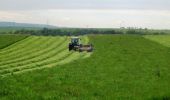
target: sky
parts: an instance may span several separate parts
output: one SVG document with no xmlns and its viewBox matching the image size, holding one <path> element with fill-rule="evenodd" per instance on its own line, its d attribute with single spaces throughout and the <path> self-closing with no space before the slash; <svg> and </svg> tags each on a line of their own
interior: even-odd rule
<svg viewBox="0 0 170 100">
<path fill-rule="evenodd" d="M 145 28 L 158 29 L 170 29 L 170 0 L 0 0 L 0 21 L 2 21 L 26 23 L 47 24 L 54 25 L 62 27 L 66 27 L 95 28 L 108 28 L 131 27 Z"/>
</svg>

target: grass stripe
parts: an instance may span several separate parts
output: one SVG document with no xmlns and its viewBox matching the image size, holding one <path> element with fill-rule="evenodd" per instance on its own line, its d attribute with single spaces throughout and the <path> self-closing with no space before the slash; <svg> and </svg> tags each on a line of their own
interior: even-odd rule
<svg viewBox="0 0 170 100">
<path fill-rule="evenodd" d="M 10 53 L 9 52 L 17 50 L 21 48 L 21 44 L 23 46 L 27 45 L 30 41 L 34 41 L 32 39 L 36 38 L 33 36 L 31 36 L 27 38 L 13 44 L 5 48 L 1 49 L 0 50 L 0 54 L 6 53 Z M 24 43 L 26 44 L 23 44 Z"/>
<path fill-rule="evenodd" d="M 58 53 L 62 53 L 60 52 L 64 50 L 63 49 L 59 50 L 61 51 L 55 52 L 56 53 L 50 56 L 47 56 L 47 55 L 41 58 L 42 57 L 37 57 L 37 58 L 29 60 L 30 61 L 26 61 L 19 63 L 18 63 L 15 65 L 11 64 L 11 65 L 2 66 L 0 70 L 1 71 L 5 69 L 14 68 L 20 66 L 30 65 L 31 64 L 42 61 L 45 61 L 51 58 L 53 58 L 54 55 L 55 57 Z"/>
<path fill-rule="evenodd" d="M 49 50 L 46 51 L 48 52 L 42 55 L 38 55 L 37 58 L 35 55 L 35 58 L 28 58 L 27 60 L 23 60 L 23 62 L 21 59 L 21 63 L 18 61 L 15 62 L 17 63 L 11 63 L 6 65 L 6 69 L 4 66 L 0 66 L 3 68 L 0 70 L 0 74 L 4 76 L 9 75 L 12 73 L 18 74 L 21 73 L 34 70 L 46 68 L 64 64 L 68 63 L 77 59 L 83 59 L 88 57 L 92 54 L 91 53 L 87 53 L 85 52 L 81 53 L 77 52 L 69 52 L 67 49 L 67 43 L 69 38 L 68 37 L 64 44 L 57 48 L 56 49 L 58 50 L 53 49 Z M 87 37 L 82 37 L 83 39 L 84 45 L 84 43 L 88 43 L 88 41 L 89 41 Z M 9 65 L 13 65 L 16 64 L 15 66 L 11 66 Z M 50 47 L 54 45 L 54 44 L 50 46 Z M 34 55 L 36 54 L 32 54 L 32 56 Z M 47 50 L 49 48 L 48 46 Z"/>
<path fill-rule="evenodd" d="M 64 59 L 72 54 L 71 52 L 68 52 L 68 50 L 66 50 L 56 55 L 55 56 L 48 59 L 47 59 L 33 63 L 26 65 L 22 66 L 18 66 L 13 68 L 8 69 L 0 70 L 0 74 L 4 74 L 13 72 L 14 71 L 20 71 L 24 69 L 28 69 L 42 66 L 47 65 L 50 63 L 54 63 Z"/>
<path fill-rule="evenodd" d="M 5 52 L 1 52 L 0 55 L 1 53 L 0 58 L 5 58 L 6 56 L 10 57 L 8 56 L 14 54 L 14 52 L 20 52 L 21 50 L 25 50 L 25 49 L 30 47 L 32 43 L 36 41 L 36 40 L 40 38 L 41 37 L 36 37 L 38 38 L 33 38 L 28 42 L 18 45 L 18 47 L 13 49 L 8 50 L 10 51 Z"/>
<path fill-rule="evenodd" d="M 20 52 L 20 54 L 16 56 L 12 56 L 14 57 L 12 58 L 8 59 L 7 57 L 8 61 L 6 62 L 11 62 L 11 59 L 12 59 L 12 62 L 14 62 L 14 61 L 19 59 L 23 59 L 23 57 L 25 57 L 37 54 L 40 50 L 41 52 L 45 51 L 48 47 L 49 49 L 49 45 L 54 44 L 56 40 L 54 39 L 49 39 L 51 40 L 46 43 L 48 44 L 41 42 L 38 44 L 36 45 L 38 46 L 34 45 L 34 46 L 30 48 L 32 50 L 26 50 L 27 52 L 22 51 L 24 52 Z M 5 60 L 3 64 L 0 64 L 1 65 L 3 65 L 5 62 Z M 41 47 L 42 45 L 44 47 Z M 39 46 L 40 44 L 41 46 Z"/>
<path fill-rule="evenodd" d="M 47 49 L 46 49 L 42 51 L 36 52 L 37 53 L 30 56 L 28 56 L 24 59 L 20 59 L 14 62 L 6 64 L 6 65 L 5 67 L 3 63 L 3 67 L 1 64 L 0 69 L 1 69 L 5 68 L 9 66 L 13 67 L 16 66 L 21 65 L 19 64 L 24 64 L 31 63 L 35 62 L 36 59 L 41 59 L 39 58 L 43 59 L 48 57 L 51 56 L 57 52 L 57 54 L 59 50 L 63 48 L 62 47 L 63 43 L 67 44 L 66 43 L 68 42 L 64 42 L 65 40 L 60 42 L 59 41 L 57 45 L 55 42 L 55 45 L 50 48 L 49 46 Z M 55 52 L 50 52 L 50 51 L 54 50 L 53 51 L 55 50 Z M 59 49 L 57 48 L 60 47 Z"/>
<path fill-rule="evenodd" d="M 15 46 L 16 48 L 18 44 L 22 44 L 24 42 L 31 40 L 32 37 L 33 39 L 33 36 L 30 36 L 26 38 L 11 45 L 5 48 L 1 49 L 0 48 L 0 52 L 5 51 L 7 51 L 14 48 Z"/>
</svg>

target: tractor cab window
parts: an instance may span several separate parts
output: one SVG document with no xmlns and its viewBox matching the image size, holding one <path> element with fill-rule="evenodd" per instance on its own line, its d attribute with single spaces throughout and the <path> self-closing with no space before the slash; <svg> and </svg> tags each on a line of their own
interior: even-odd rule
<svg viewBox="0 0 170 100">
<path fill-rule="evenodd" d="M 74 40 L 73 38 L 71 42 L 75 44 L 78 44 L 79 43 L 79 39 L 75 38 Z"/>
</svg>

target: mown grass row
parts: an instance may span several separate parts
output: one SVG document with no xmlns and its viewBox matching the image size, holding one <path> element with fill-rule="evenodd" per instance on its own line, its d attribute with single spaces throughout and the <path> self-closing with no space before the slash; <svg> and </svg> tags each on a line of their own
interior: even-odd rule
<svg viewBox="0 0 170 100">
<path fill-rule="evenodd" d="M 34 46 L 38 46 L 38 44 L 37 43 L 39 38 L 37 37 L 33 39 L 27 44 L 23 43 L 22 45 L 18 46 L 20 48 L 9 49 L 11 50 L 7 52 L 3 52 L 0 56 L 0 62 L 4 62 L 10 60 L 10 59 L 14 59 L 20 57 L 19 55 L 20 55 L 29 51 L 30 50 L 32 50 L 33 46 L 31 47 L 31 44 L 36 44 Z"/>
<path fill-rule="evenodd" d="M 24 39 L 28 37 L 29 36 L 23 35 L 2 35 L 1 33 L 0 38 L 0 50 L 13 44 Z"/>
<path fill-rule="evenodd" d="M 4 54 L 9 53 L 16 50 L 26 47 L 26 45 L 32 44 L 30 43 L 34 41 L 35 40 L 31 40 L 35 38 L 32 36 L 31 36 L 27 38 L 18 42 L 7 47 L 0 50 L 0 54 Z M 37 38 L 38 38 L 40 37 L 35 37 Z"/>
<path fill-rule="evenodd" d="M 68 53 L 67 55 L 65 51 L 64 53 L 60 53 L 60 55 L 56 55 L 55 57 L 52 57 L 48 59 L 48 57 L 44 59 L 46 60 L 39 60 L 41 61 L 38 60 L 37 62 L 33 63 L 24 64 L 19 66 L 15 66 L 15 67 L 3 70 L 0 71 L 0 74 L 3 74 L 7 72 L 11 72 L 22 71 L 26 69 L 30 69 L 34 68 L 34 69 L 38 67 L 44 67 L 42 66 L 46 65 L 58 62 L 58 61 L 62 60 L 67 57 L 71 55 L 73 53 Z"/>
<path fill-rule="evenodd" d="M 0 74 L 4 75 L 8 73 L 11 73 L 21 71 L 21 72 L 25 70 L 32 69 L 40 68 L 46 65 L 52 64 L 60 61 L 63 60 L 69 56 L 71 56 L 72 53 L 65 54 L 67 53 L 65 52 L 60 54 L 63 54 L 59 56 L 58 55 L 55 57 L 53 57 L 49 59 L 43 60 L 41 62 L 41 60 L 34 63 L 30 63 L 25 65 L 24 64 L 20 66 L 13 67 L 8 69 L 0 70 Z"/>
<path fill-rule="evenodd" d="M 52 58 L 48 60 L 34 63 L 35 64 L 31 64 L 26 66 L 22 66 L 14 68 L 8 69 L 9 70 L 4 70 L 1 72 L 0 70 L 0 74 L 4 76 L 11 75 L 15 73 L 16 74 L 22 73 L 35 70 L 40 69 L 54 67 L 56 66 L 65 64 L 78 59 L 82 59 L 86 57 L 84 56 L 88 54 L 86 53 L 81 53 L 83 54 L 76 52 L 70 52 L 72 53 L 61 55 L 63 54 L 58 55 L 57 58 Z"/>
<path fill-rule="evenodd" d="M 53 45 L 51 45 L 52 46 L 46 47 L 47 51 L 46 52 L 43 52 L 41 50 L 39 52 L 42 52 L 42 53 L 40 53 L 39 55 L 35 55 L 35 53 L 32 54 L 34 57 L 38 57 L 36 59 L 38 59 L 39 61 L 40 57 L 41 57 L 41 55 L 48 55 L 48 52 L 52 51 L 52 50 L 55 51 L 55 50 L 58 51 L 56 50 L 57 48 L 53 48 L 51 49 L 50 47 L 53 47 L 53 46 L 55 47 L 59 45 L 54 45 L 58 43 L 58 41 L 55 41 Z M 14 68 L 18 66 L 21 67 L 21 66 L 18 65 L 24 65 L 24 64 L 27 64 L 27 63 L 30 64 L 31 63 L 32 64 L 33 62 L 29 62 L 29 61 L 28 62 L 24 62 L 21 60 L 21 61 L 17 62 L 17 64 L 11 64 L 6 66 L 2 66 L 1 68 L 12 67 Z M 35 59 L 31 60 L 34 61 Z M 32 58 L 30 58 L 30 61 Z M 50 49 L 48 49 L 49 47 Z M 1 72 L 3 71 L 1 70 Z M 42 50 L 44 50 L 42 49 Z M 10 65 L 12 65 L 10 66 Z M 64 39 L 64 38 L 63 38 Z M 59 42 L 60 43 L 60 42 Z M 61 43 L 62 44 L 62 43 Z M 34 55 L 35 55 L 35 56 Z"/>
<path fill-rule="evenodd" d="M 14 51 L 10 54 L 16 54 L 16 52 L 21 52 L 21 54 L 17 56 L 13 55 L 13 57 L 5 58 L 4 58 L 5 60 L 4 62 L 0 62 L 0 75 L 7 76 L 5 75 L 10 75 L 14 73 L 20 73 L 32 70 L 40 69 L 48 67 L 52 67 L 58 65 L 59 65 L 70 62 L 74 60 L 79 58 L 88 57 L 90 54 L 87 55 L 87 53 L 69 52 L 67 46 L 69 42 L 69 38 L 60 37 L 56 37 L 55 36 L 54 41 L 52 37 L 50 37 L 50 41 L 53 43 L 44 43 L 43 39 L 41 39 L 41 38 L 45 38 L 47 41 L 49 37 L 41 37 L 35 44 L 29 45 L 28 48 L 27 48 L 23 50 Z M 83 39 L 83 43 L 87 43 L 88 42 L 88 38 L 86 37 L 82 37 Z M 31 41 L 29 39 L 26 41 L 25 42 L 27 43 L 20 43 L 22 44 L 26 44 L 30 42 Z M 40 46 L 42 47 L 37 47 L 35 46 L 37 45 L 44 44 Z M 10 48 L 9 47 L 9 52 L 10 50 L 14 50 L 16 49 Z M 1 56 L 2 58 L 5 57 L 6 56 Z M 19 46 L 15 46 L 18 48 L 19 48 Z M 17 59 L 12 59 L 15 58 Z M 31 45 L 35 45 L 33 46 Z"/>
<path fill-rule="evenodd" d="M 18 50 L 13 50 L 8 53 L 3 53 L 0 57 L 3 61 L 4 58 L 4 60 L 8 60 L 10 58 L 14 59 L 11 57 L 17 57 L 12 55 L 17 55 L 17 56 L 25 53 L 34 51 L 35 48 L 41 47 L 40 43 L 42 43 L 46 44 L 46 41 L 45 40 L 47 39 L 47 41 L 51 38 L 42 39 L 44 38 L 37 37 L 35 38 L 30 42 L 32 43 L 20 45 L 22 46 L 19 48 L 16 49 Z"/>
<path fill-rule="evenodd" d="M 7 58 L 7 60 L 6 60 L 1 63 L 0 64 L 1 65 L 3 65 L 17 62 L 25 60 L 28 60 L 36 57 L 40 55 L 45 55 L 43 54 L 47 53 L 52 50 L 61 45 L 63 45 L 61 44 L 65 41 L 63 37 L 63 39 L 58 39 L 57 41 L 59 42 L 56 42 L 56 39 L 50 39 L 53 40 L 46 44 L 45 42 L 44 44 L 40 43 L 39 45 L 43 46 L 44 47 L 36 46 L 33 48 L 31 49 L 33 50 L 25 50 L 28 52 L 23 52 L 22 54 L 22 52 L 18 55 L 17 56 L 13 56 L 12 60 L 11 58 Z M 50 45 L 52 46 L 49 46 Z"/>
<path fill-rule="evenodd" d="M 65 47 L 67 43 L 66 41 L 63 45 L 63 43 L 58 46 L 56 44 L 56 48 L 51 48 L 47 50 L 44 52 L 40 51 L 36 54 L 32 54 L 31 56 L 27 57 L 27 59 L 21 59 L 12 63 L 3 65 L 4 66 L 0 67 L 0 69 L 5 69 L 10 67 L 21 66 L 19 65 L 24 65 L 37 62 L 43 60 L 45 60 L 51 57 L 52 57 L 66 49 L 68 48 Z"/>
</svg>

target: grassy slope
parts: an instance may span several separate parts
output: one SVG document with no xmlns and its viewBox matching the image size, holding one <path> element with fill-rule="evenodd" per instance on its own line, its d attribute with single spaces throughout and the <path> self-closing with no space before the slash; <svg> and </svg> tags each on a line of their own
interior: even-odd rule
<svg viewBox="0 0 170 100">
<path fill-rule="evenodd" d="M 169 53 L 170 49 L 159 44 L 153 42 L 142 37 L 136 36 L 124 36 L 116 35 L 112 36 L 102 35 L 100 36 L 90 36 L 91 41 L 95 46 L 95 51 L 89 59 L 80 60 L 64 65 L 56 67 L 49 69 L 39 70 L 27 73 L 20 75 L 16 75 L 3 78 L 0 78 L 0 99 L 14 99 L 19 100 L 48 99 L 52 100 L 61 99 L 65 100 L 70 99 L 76 99 L 81 100 L 88 99 L 116 99 L 143 100 L 156 98 L 161 99 L 170 96 L 170 78 L 169 80 L 170 74 L 169 72 L 170 68 L 170 63 L 169 61 L 170 57 Z"/>
<path fill-rule="evenodd" d="M 159 43 L 165 46 L 170 47 L 170 35 L 145 35 L 144 37 L 151 40 Z"/>
<path fill-rule="evenodd" d="M 55 36 L 57 37 L 47 36 L 30 36 L 29 38 L 25 39 L 22 41 L 18 42 L 15 44 L 1 50 L 0 51 L 0 75 L 5 76 L 18 73 L 21 73 L 34 70 L 51 67 L 58 65 L 60 65 L 71 62 L 72 61 L 79 58 L 85 58 L 83 57 L 90 55 L 86 53 L 73 52 L 69 52 L 67 47 L 70 40 L 70 38 L 65 36 L 66 37 Z M 83 43 L 87 43 L 89 41 L 87 36 L 84 36 L 82 37 Z"/>
<path fill-rule="evenodd" d="M 21 40 L 26 38 L 27 37 L 29 36 L 23 35 L 0 35 L 0 49 L 4 48 L 8 46 Z"/>
</svg>

